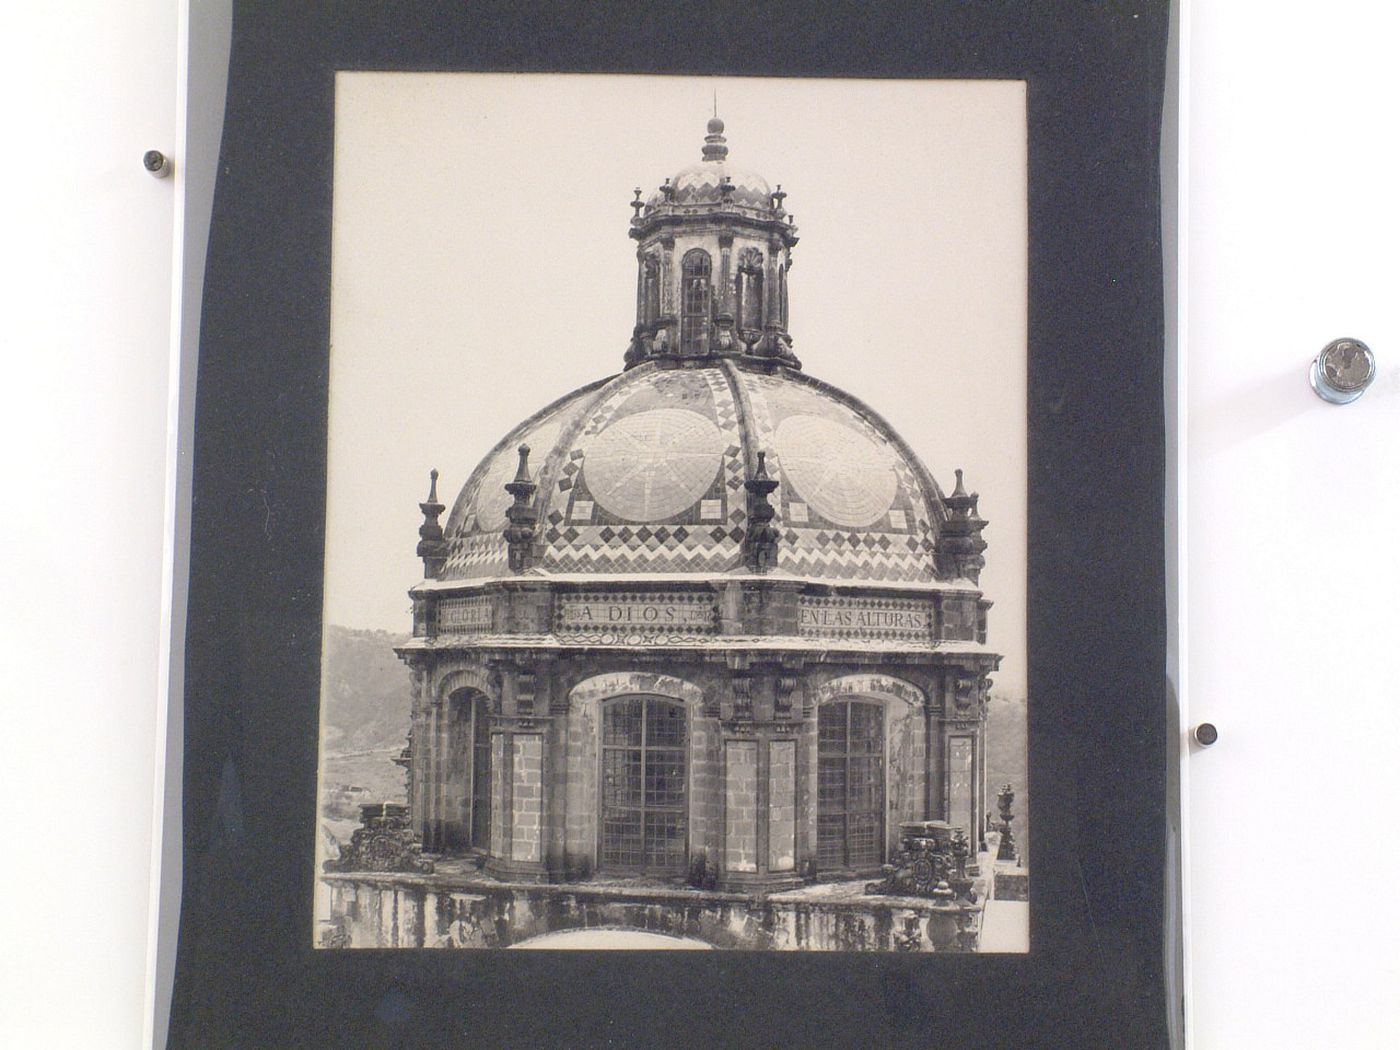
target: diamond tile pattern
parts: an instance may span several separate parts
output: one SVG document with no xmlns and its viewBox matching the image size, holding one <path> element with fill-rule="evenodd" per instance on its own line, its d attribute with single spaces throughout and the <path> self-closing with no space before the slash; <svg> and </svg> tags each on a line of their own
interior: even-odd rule
<svg viewBox="0 0 1400 1050">
<path fill-rule="evenodd" d="M 646 364 L 573 395 L 548 413 L 515 429 L 468 479 L 446 524 L 449 552 L 445 578 L 474 578 L 507 574 L 503 511 L 510 501 L 490 489 L 515 466 L 515 446 L 529 442 L 541 523 L 536 565 L 545 572 L 644 573 L 722 572 L 740 567 L 746 524 L 746 456 L 764 450 L 769 474 L 780 482 L 773 498 L 780 530 L 779 569 L 799 575 L 846 581 L 926 581 L 934 578 L 932 550 L 937 528 L 928 503 L 939 498 L 925 489 L 923 467 L 903 453 L 896 438 L 853 400 L 825 385 L 785 370 L 768 375 L 725 363 L 692 369 L 662 369 Z M 625 416 L 666 409 L 700 413 L 721 433 L 720 468 L 711 487 L 694 504 L 664 519 L 645 522 L 618 520 L 589 492 L 587 452 L 591 439 Z M 824 428 L 808 426 L 808 433 L 839 433 L 860 447 L 872 446 L 888 459 L 894 478 L 893 497 L 868 528 L 824 519 L 809 494 L 801 493 L 784 471 L 775 434 L 785 419 L 797 416 L 820 419 Z M 833 463 L 832 493 L 866 481 L 857 470 L 850 483 L 840 480 L 841 463 Z M 885 482 L 859 489 L 867 501 L 870 493 L 889 491 Z M 813 455 L 804 462 L 811 485 Z M 731 383 L 739 385 L 743 397 L 736 399 Z"/>
</svg>

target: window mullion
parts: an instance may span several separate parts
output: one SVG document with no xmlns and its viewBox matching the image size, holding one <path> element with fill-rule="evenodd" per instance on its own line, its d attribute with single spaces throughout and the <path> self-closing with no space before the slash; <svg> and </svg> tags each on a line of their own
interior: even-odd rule
<svg viewBox="0 0 1400 1050">
<path fill-rule="evenodd" d="M 847 868 L 851 867 L 851 840 L 852 836 L 851 815 L 853 793 L 852 782 L 852 763 L 851 759 L 852 743 L 852 714 L 855 704 L 845 703 L 845 733 L 843 761 L 845 771 L 843 807 L 844 816 L 843 829 L 843 859 Z"/>
<path fill-rule="evenodd" d="M 640 706 L 640 742 L 639 824 L 638 835 L 641 851 L 641 870 L 645 872 L 647 865 L 646 817 L 647 809 L 647 789 L 648 739 L 647 729 L 649 700 L 643 699 Z"/>
</svg>

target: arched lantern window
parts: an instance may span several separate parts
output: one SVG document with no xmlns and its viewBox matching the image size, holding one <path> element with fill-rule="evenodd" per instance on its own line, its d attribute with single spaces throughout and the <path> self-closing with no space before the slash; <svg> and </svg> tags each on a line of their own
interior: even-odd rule
<svg viewBox="0 0 1400 1050">
<path fill-rule="evenodd" d="M 763 258 L 756 249 L 748 248 L 740 254 L 738 270 L 735 279 L 736 317 L 740 331 L 756 332 L 761 331 L 763 324 Z"/>
<path fill-rule="evenodd" d="M 697 248 L 686 253 L 682 261 L 682 309 L 680 338 L 682 351 L 690 353 L 703 353 L 708 351 L 711 307 L 711 258 L 705 251 Z"/>
</svg>

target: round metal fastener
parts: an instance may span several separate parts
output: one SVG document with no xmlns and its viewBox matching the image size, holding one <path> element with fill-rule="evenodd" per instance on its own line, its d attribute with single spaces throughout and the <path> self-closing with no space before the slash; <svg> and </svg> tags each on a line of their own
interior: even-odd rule
<svg viewBox="0 0 1400 1050">
<path fill-rule="evenodd" d="M 1196 726 L 1192 732 L 1193 739 L 1201 746 L 1208 747 L 1217 742 L 1219 735 L 1217 728 L 1214 724 L 1206 722 Z"/>
<path fill-rule="evenodd" d="M 152 149 L 145 152 L 142 159 L 143 166 L 153 177 L 164 178 L 171 173 L 172 163 L 169 157 L 159 150 Z"/>
<path fill-rule="evenodd" d="M 1374 379 L 1376 370 L 1374 354 L 1362 341 L 1352 338 L 1339 338 L 1327 344 L 1312 363 L 1310 370 L 1310 382 L 1317 395 L 1332 404 L 1346 404 L 1358 399 Z"/>
</svg>

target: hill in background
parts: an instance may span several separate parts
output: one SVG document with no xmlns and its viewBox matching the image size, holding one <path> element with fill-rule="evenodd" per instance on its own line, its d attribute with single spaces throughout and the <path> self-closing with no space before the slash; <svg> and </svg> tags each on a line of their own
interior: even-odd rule
<svg viewBox="0 0 1400 1050">
<path fill-rule="evenodd" d="M 393 762 L 405 746 L 411 718 L 410 670 L 393 653 L 393 647 L 409 640 L 408 636 L 383 631 L 350 629 L 331 625 L 326 634 L 323 667 L 323 730 L 320 804 L 323 825 L 337 842 L 345 842 L 359 822 L 359 805 L 375 802 L 402 802 L 406 800 L 404 770 Z"/>
<path fill-rule="evenodd" d="M 343 753 L 404 746 L 410 722 L 411 695 L 409 670 L 393 652 L 393 648 L 410 640 L 408 636 L 385 631 L 350 629 L 331 625 L 326 635 L 323 667 L 324 747 L 328 752 Z"/>
</svg>

